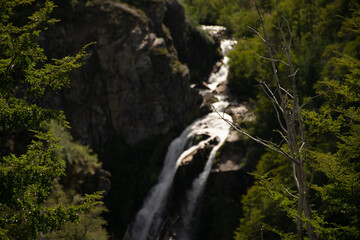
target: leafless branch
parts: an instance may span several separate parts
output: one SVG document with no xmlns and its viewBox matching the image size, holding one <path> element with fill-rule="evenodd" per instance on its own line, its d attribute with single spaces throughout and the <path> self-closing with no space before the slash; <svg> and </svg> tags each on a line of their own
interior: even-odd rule
<svg viewBox="0 0 360 240">
<path fill-rule="evenodd" d="M 270 142 L 251 135 L 241 128 L 241 127 L 226 119 L 214 108 L 212 109 L 218 114 L 220 118 L 226 122 L 237 131 L 242 134 L 248 137 L 254 141 L 282 155 L 299 164 L 300 164 L 299 161 L 294 158 L 278 146 L 275 144 Z"/>
<path fill-rule="evenodd" d="M 287 90 L 280 86 L 278 87 L 284 92 L 292 99 L 293 99 L 293 97 Z"/>
<path fill-rule="evenodd" d="M 277 59 L 265 57 L 257 53 L 257 52 L 250 48 L 246 46 L 245 46 L 248 50 L 252 51 L 257 57 L 267 60 L 277 62 L 279 62 L 287 66 L 288 66 L 288 63 L 285 62 L 278 58 Z"/>
<path fill-rule="evenodd" d="M 312 100 L 318 97 L 323 95 L 323 93 L 310 97 L 302 106 L 301 104 L 301 108 L 302 108 L 306 105 Z"/>
<path fill-rule="evenodd" d="M 253 140 L 285 156 L 287 156 L 292 160 L 293 174 L 294 179 L 298 192 L 298 209 L 296 219 L 298 239 L 303 240 L 304 238 L 302 215 L 309 219 L 313 219 L 310 204 L 307 198 L 308 188 L 305 173 L 306 152 L 307 144 L 301 113 L 302 109 L 299 105 L 299 97 L 297 92 L 296 79 L 296 75 L 299 70 L 294 67 L 290 52 L 293 40 L 293 37 L 288 20 L 284 17 L 280 17 L 278 6 L 278 0 L 276 0 L 277 24 L 277 28 L 282 40 L 282 49 L 286 60 L 281 60 L 276 53 L 276 50 L 269 40 L 267 34 L 263 17 L 261 11 L 261 6 L 254 0 L 256 9 L 260 19 L 260 25 L 262 29 L 262 35 L 255 29 L 251 30 L 258 35 L 267 48 L 268 55 L 262 58 L 271 61 L 273 76 L 276 86 L 276 96 L 265 83 L 261 83 L 263 90 L 272 103 L 276 113 L 278 121 L 283 131 L 279 131 L 282 137 L 288 143 L 289 153 L 285 152 L 279 146 L 272 143 L 249 135 L 243 129 L 234 127 L 236 130 L 249 137 Z M 289 72 L 288 76 L 291 82 L 291 93 L 281 86 L 277 69 L 275 62 L 281 62 L 274 58 L 274 52 L 278 59 L 288 67 Z M 309 221 L 306 225 L 309 240 L 316 240 L 317 236 L 315 229 Z M 284 127 L 281 120 L 286 123 Z M 280 117 L 279 108 L 282 114 Z M 285 137 L 283 133 L 287 133 Z M 299 141 L 299 134 L 300 136 L 300 144 Z M 285 189 L 286 192 L 290 192 Z"/>
<path fill-rule="evenodd" d="M 286 188 L 285 186 L 284 189 L 291 197 L 292 197 L 296 199 L 300 199 L 298 197 L 289 192 Z"/>
<path fill-rule="evenodd" d="M 267 42 L 255 28 L 248 26 L 247 27 L 250 31 L 251 32 L 257 34 L 255 35 L 259 35 L 258 36 L 265 44 Z"/>
<path fill-rule="evenodd" d="M 297 73 L 299 69 L 296 69 L 295 72 L 288 76 L 289 77 L 295 77 L 295 76 Z"/>
<path fill-rule="evenodd" d="M 286 22 L 289 34 L 290 34 L 289 45 L 288 44 L 288 49 L 291 49 L 293 37 L 292 33 L 288 20 L 284 17 L 282 15 L 283 20 Z"/>
<path fill-rule="evenodd" d="M 300 148 L 299 153 L 301 153 L 302 149 L 305 145 L 307 143 L 303 142 L 302 143 L 302 144 Z"/>
<path fill-rule="evenodd" d="M 287 138 L 281 131 L 277 130 L 275 131 L 278 132 L 284 140 L 287 144 L 288 143 L 288 139 Z"/>
<path fill-rule="evenodd" d="M 267 82 L 261 81 L 260 83 L 263 89 L 266 94 L 270 94 L 272 96 L 269 96 L 269 97 L 281 111 L 283 114 L 283 109 L 281 105 L 278 102 L 275 96 L 271 90 L 266 83 Z"/>
<path fill-rule="evenodd" d="M 293 175 L 295 183 L 297 187 L 298 190 L 300 188 L 300 184 L 296 173 L 296 166 L 294 162 L 292 163 L 293 171 Z"/>
<path fill-rule="evenodd" d="M 265 43 L 267 47 L 269 58 L 273 59 L 272 47 L 271 44 L 269 44 L 268 38 L 266 32 L 264 20 L 262 16 L 260 6 L 259 7 L 256 0 L 255 1 L 255 6 L 257 11 L 260 18 L 261 25 L 263 32 Z M 273 73 L 277 88 L 277 92 L 282 102 L 281 102 L 283 107 L 284 105 L 284 101 L 282 97 L 281 97 L 282 95 L 279 88 L 280 84 L 277 73 L 277 71 L 274 60 L 273 62 L 272 60 L 271 62 Z"/>
<path fill-rule="evenodd" d="M 282 108 L 278 102 L 276 98 L 265 82 L 262 81 L 261 83 L 261 87 L 262 87 L 265 93 L 270 100 L 275 110 L 278 122 L 282 130 L 286 133 L 287 133 L 287 131 L 283 125 L 282 123 L 278 109 L 278 107 L 283 114 L 283 110 Z"/>
<path fill-rule="evenodd" d="M 303 149 L 303 154 L 301 156 L 302 160 L 301 161 L 305 162 L 306 158 L 306 151 L 307 143 L 306 136 L 303 124 L 302 115 L 302 110 L 298 102 L 297 109 L 299 127 L 299 131 L 302 143 L 303 143 L 299 151 L 299 155 L 300 154 L 302 149 Z"/>
</svg>

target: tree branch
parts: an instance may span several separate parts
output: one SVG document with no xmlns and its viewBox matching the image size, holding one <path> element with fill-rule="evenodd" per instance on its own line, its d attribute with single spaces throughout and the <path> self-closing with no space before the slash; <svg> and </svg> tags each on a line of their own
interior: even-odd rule
<svg viewBox="0 0 360 240">
<path fill-rule="evenodd" d="M 287 90 L 280 86 L 278 87 L 284 92 L 292 99 L 293 99 L 293 97 Z"/>
<path fill-rule="evenodd" d="M 288 143 L 288 139 L 286 137 L 281 131 L 277 130 L 275 131 L 278 132 L 285 141 L 287 143 Z"/>
<path fill-rule="evenodd" d="M 212 108 L 219 116 L 220 118 L 226 122 L 237 131 L 242 134 L 248 137 L 254 141 L 282 155 L 288 158 L 294 162 L 300 164 L 300 162 L 287 153 L 278 146 L 275 144 L 269 141 L 263 140 L 257 137 L 255 137 L 249 134 L 240 127 L 241 126 L 236 125 L 232 122 L 226 119 L 214 108 Z M 275 147 L 272 146 L 270 145 L 275 145 L 273 146 Z M 267 143 L 272 143 L 270 144 Z"/>
<path fill-rule="evenodd" d="M 289 192 L 286 188 L 285 186 L 284 189 L 286 192 L 287 193 L 292 197 L 296 199 L 300 199 L 298 197 Z"/>
<path fill-rule="evenodd" d="M 248 26 L 247 27 L 250 31 L 251 32 L 256 33 L 254 34 L 258 35 L 258 36 L 264 43 L 268 43 L 267 42 L 260 34 L 255 28 Z"/>
<path fill-rule="evenodd" d="M 259 55 L 257 52 L 250 48 L 246 46 L 245 46 L 248 50 L 252 51 L 257 57 L 267 60 L 272 61 L 279 62 L 287 66 L 289 66 L 288 63 L 285 62 L 278 58 L 279 59 L 270 58 Z"/>
<path fill-rule="evenodd" d="M 302 108 L 312 100 L 320 96 L 324 95 L 324 93 L 323 93 L 316 95 L 309 98 L 304 104 L 300 106 Z"/>
<path fill-rule="evenodd" d="M 283 109 L 278 102 L 275 96 L 268 86 L 264 81 L 261 81 L 260 83 L 263 89 L 266 94 L 270 93 L 272 95 L 268 97 L 271 99 L 269 100 L 274 101 L 275 104 L 281 111 L 283 114 Z M 265 86 L 265 90 L 264 88 Z"/>
<path fill-rule="evenodd" d="M 267 83 L 263 82 L 264 81 L 260 82 L 263 89 L 265 93 L 270 100 L 275 110 L 278 122 L 282 130 L 286 133 L 287 133 L 287 131 L 283 125 L 282 123 L 278 109 L 279 108 L 283 114 L 283 110 L 278 102 L 276 98 L 272 92 L 266 84 Z M 271 96 L 268 94 L 271 93 Z M 266 89 L 264 87 L 265 85 Z"/>
</svg>

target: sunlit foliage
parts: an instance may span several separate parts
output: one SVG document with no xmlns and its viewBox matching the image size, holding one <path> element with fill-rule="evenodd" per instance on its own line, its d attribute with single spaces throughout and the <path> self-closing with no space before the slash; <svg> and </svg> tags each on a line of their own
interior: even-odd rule
<svg viewBox="0 0 360 240">
<path fill-rule="evenodd" d="M 0 97 L 0 239 L 34 239 L 41 233 L 58 230 L 67 222 L 75 222 L 79 220 L 79 214 L 90 211 L 98 202 L 101 197 L 100 194 L 87 195 L 76 205 L 65 205 L 60 203 L 50 207 L 46 203 L 47 198 L 52 191 L 53 181 L 57 178 L 64 175 L 65 163 L 57 154 L 61 146 L 52 133 L 43 128 L 42 123 L 55 119 L 62 125 L 67 126 L 63 112 L 39 107 L 37 103 L 47 90 L 56 91 L 69 85 L 69 74 L 72 69 L 80 67 L 87 54 L 84 49 L 74 56 L 48 61 L 43 50 L 36 41 L 42 31 L 54 24 L 57 21 L 48 17 L 55 7 L 53 3 L 48 1 L 29 16 L 23 25 L 16 17 L 14 12 L 20 9 L 29 7 L 33 0 L 19 0 L 7 1 L 0 1 Z"/>
</svg>

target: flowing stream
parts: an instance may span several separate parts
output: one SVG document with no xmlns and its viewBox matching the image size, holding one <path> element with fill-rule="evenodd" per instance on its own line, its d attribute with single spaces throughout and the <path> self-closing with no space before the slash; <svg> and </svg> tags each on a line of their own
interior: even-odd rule
<svg viewBox="0 0 360 240">
<path fill-rule="evenodd" d="M 175 174 L 183 159 L 197 150 L 206 147 L 212 147 L 203 171 L 193 181 L 191 189 L 189 189 L 186 195 L 186 200 L 180 218 L 183 223 L 178 234 L 180 240 L 188 238 L 192 230 L 191 222 L 201 195 L 203 191 L 217 152 L 225 141 L 229 133 L 230 129 L 230 125 L 218 116 L 220 115 L 227 120 L 232 121 L 232 117 L 223 112 L 229 104 L 226 100 L 226 96 L 216 96 L 219 101 L 212 105 L 218 112 L 212 112 L 201 118 L 196 120 L 183 131 L 180 136 L 171 142 L 166 155 L 163 167 L 156 185 L 152 187 L 147 196 L 142 207 L 137 214 L 130 229 L 130 240 L 146 240 L 150 232 L 155 235 L 160 231 L 160 227 L 162 220 L 162 213 L 167 203 L 167 199 L 174 180 Z M 227 52 L 237 43 L 231 40 L 224 40 L 220 43 L 224 55 L 223 64 L 219 70 L 211 75 L 207 84 L 209 90 L 203 90 L 200 94 L 207 94 L 215 91 L 218 85 L 226 81 L 228 70 L 228 59 L 226 56 Z M 203 27 L 210 32 L 216 32 L 224 29 L 218 26 Z M 208 136 L 193 146 L 193 139 L 198 135 Z"/>
</svg>

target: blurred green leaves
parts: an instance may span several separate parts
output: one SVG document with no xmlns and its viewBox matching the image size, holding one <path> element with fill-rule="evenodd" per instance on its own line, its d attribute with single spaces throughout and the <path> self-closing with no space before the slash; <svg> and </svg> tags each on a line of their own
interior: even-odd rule
<svg viewBox="0 0 360 240">
<path fill-rule="evenodd" d="M 72 69 L 80 67 L 83 63 L 87 55 L 85 49 L 88 45 L 73 57 L 69 56 L 49 62 L 44 54 L 44 50 L 38 45 L 37 40 L 41 32 L 54 24 L 56 20 L 49 17 L 55 6 L 51 1 L 47 1 L 30 15 L 24 25 L 16 21 L 15 13 L 22 7 L 27 7 L 35 1 L 27 0 L 2 1 L 0 3 L 0 127 L 0 239 L 36 239 L 38 235 L 61 229 L 68 222 L 78 222 L 80 214 L 88 212 L 98 205 L 102 197 L 100 193 L 88 195 L 76 202 L 66 202 L 49 205 L 49 196 L 54 190 L 54 182 L 65 174 L 66 163 L 60 154 L 62 146 L 57 137 L 50 131 L 43 127 L 43 123 L 54 119 L 63 126 L 68 126 L 64 114 L 60 111 L 45 108 L 37 106 L 37 100 L 43 96 L 46 91 L 51 90 L 56 91 L 69 85 L 69 74 Z"/>
</svg>

